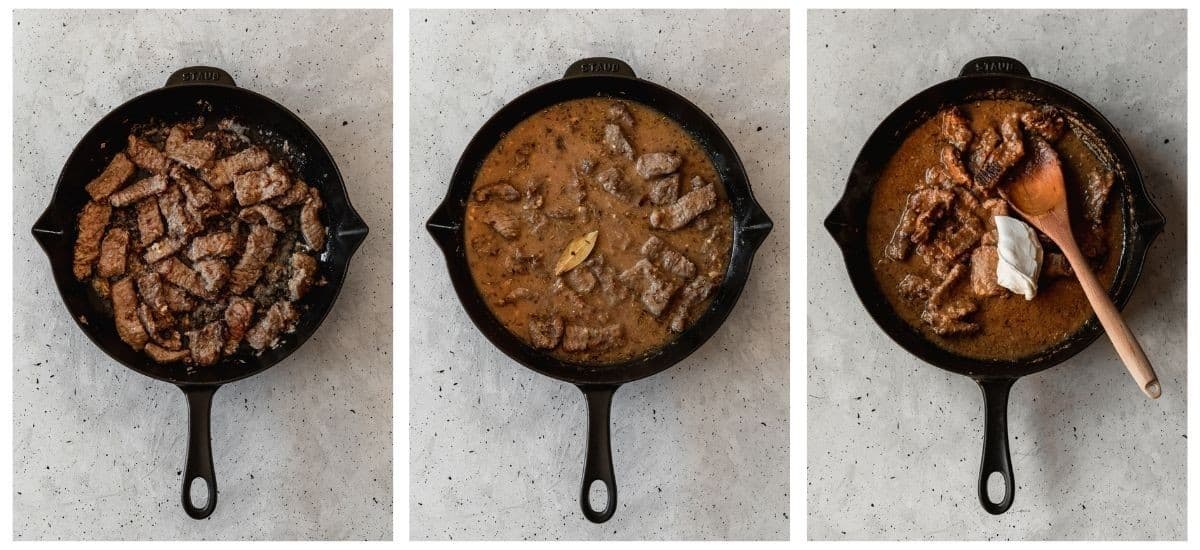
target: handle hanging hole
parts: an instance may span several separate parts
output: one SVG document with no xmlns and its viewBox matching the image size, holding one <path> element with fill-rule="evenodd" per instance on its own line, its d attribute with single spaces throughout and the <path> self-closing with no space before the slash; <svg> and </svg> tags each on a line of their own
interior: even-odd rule
<svg viewBox="0 0 1200 550">
<path fill-rule="evenodd" d="M 994 471 L 987 477 L 987 496 L 989 501 L 993 503 L 998 504 L 1004 501 L 1007 488 L 1004 476 L 998 471 Z"/>
<path fill-rule="evenodd" d="M 203 477 L 197 477 L 192 479 L 189 485 L 189 495 L 190 501 L 195 508 L 202 509 L 208 505 L 208 483 Z"/>
<path fill-rule="evenodd" d="M 601 513 L 607 512 L 608 500 L 608 489 L 605 483 L 601 480 L 597 479 L 592 481 L 589 487 L 588 496 L 588 502 L 591 509 Z"/>
</svg>

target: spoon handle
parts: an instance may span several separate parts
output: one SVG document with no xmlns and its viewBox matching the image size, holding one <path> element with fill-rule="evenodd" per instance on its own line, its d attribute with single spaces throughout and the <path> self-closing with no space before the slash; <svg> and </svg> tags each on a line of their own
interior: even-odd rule
<svg viewBox="0 0 1200 550">
<path fill-rule="evenodd" d="M 1086 259 L 1075 242 L 1060 243 L 1060 247 L 1063 251 L 1072 267 L 1093 309 L 1123 362 L 1135 381 L 1146 395 L 1152 399 L 1157 399 L 1161 394 L 1161 388 L 1155 372 L 1138 341 L 1109 297 L 1107 292 L 1096 277 Z"/>
</svg>

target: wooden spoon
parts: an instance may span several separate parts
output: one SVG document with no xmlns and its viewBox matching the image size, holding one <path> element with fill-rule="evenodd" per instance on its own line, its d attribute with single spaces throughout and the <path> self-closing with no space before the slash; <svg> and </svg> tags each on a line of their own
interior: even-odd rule
<svg viewBox="0 0 1200 550">
<path fill-rule="evenodd" d="M 1155 373 L 1142 348 L 1093 272 L 1078 246 L 1071 229 L 1065 187 L 1059 159 L 1053 148 L 1043 140 L 1033 139 L 1032 144 L 1032 155 L 1010 181 L 1003 193 L 1010 205 L 1032 225 L 1054 241 L 1066 256 L 1092 307 L 1126 367 L 1143 392 L 1152 399 L 1157 399 L 1162 393 Z"/>
</svg>

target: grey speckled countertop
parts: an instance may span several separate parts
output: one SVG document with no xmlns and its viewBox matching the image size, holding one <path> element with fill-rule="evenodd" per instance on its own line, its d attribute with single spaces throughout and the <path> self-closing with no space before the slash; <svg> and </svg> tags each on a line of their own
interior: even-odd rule
<svg viewBox="0 0 1200 550">
<path fill-rule="evenodd" d="M 698 12 L 560 11 L 446 12 L 412 11 L 411 22 L 411 291 L 410 530 L 414 539 L 779 539 L 788 537 L 788 203 L 789 193 L 788 18 L 786 12 Z M 620 502 L 614 518 L 603 526 L 589 523 L 579 511 L 578 498 L 586 428 L 583 399 L 578 389 L 531 372 L 504 356 L 481 335 L 467 317 L 448 282 L 443 258 L 423 225 L 442 198 L 458 157 L 475 131 L 503 104 L 536 85 L 559 78 L 572 60 L 599 55 L 627 60 L 640 77 L 668 86 L 709 112 L 738 148 L 757 197 L 777 225 L 759 253 L 741 301 L 718 333 L 689 359 L 654 377 L 629 384 L 616 393 L 613 406 L 613 449 Z"/>
<path fill-rule="evenodd" d="M 14 17 L 14 279 L 19 286 L 14 298 L 14 537 L 25 539 L 389 539 L 392 525 L 391 187 L 391 12 L 177 12 L 119 12 L 17 11 Z M 372 231 L 355 257 L 338 302 L 313 338 L 289 359 L 258 376 L 222 387 L 213 403 L 213 443 L 220 498 L 215 514 L 206 521 L 193 521 L 182 512 L 179 495 L 188 421 L 182 392 L 124 368 L 91 344 L 69 317 L 51 281 L 48 262 L 30 235 L 30 227 L 46 205 L 66 156 L 91 125 L 128 98 L 162 85 L 173 69 L 208 63 L 229 71 L 239 85 L 277 99 L 306 121 L 330 149 L 346 180 L 352 201 Z"/>
<path fill-rule="evenodd" d="M 1186 18 L 1184 12 L 964 12 L 817 12 L 808 16 L 808 189 L 809 279 L 808 346 L 808 537 L 818 539 L 1181 539 L 1186 536 L 1186 129 Z M 1156 368 L 1166 393 L 1154 402 L 1140 395 L 1108 343 L 1102 339 L 1063 365 L 1016 382 L 1009 403 L 1010 444 L 1018 489 L 1012 510 L 993 517 L 981 509 L 975 493 L 982 438 L 982 399 L 974 381 L 927 366 L 895 345 L 870 319 L 850 286 L 839 251 L 821 224 L 843 190 L 851 164 L 869 134 L 892 109 L 922 89 L 954 76 L 968 60 L 985 55 L 1006 55 L 1023 61 L 1034 75 L 1075 91 L 1105 114 L 1128 141 L 1144 175 L 1149 192 L 1167 220 L 1166 232 L 1154 243 L 1138 287 L 1124 312 Z"/>
</svg>

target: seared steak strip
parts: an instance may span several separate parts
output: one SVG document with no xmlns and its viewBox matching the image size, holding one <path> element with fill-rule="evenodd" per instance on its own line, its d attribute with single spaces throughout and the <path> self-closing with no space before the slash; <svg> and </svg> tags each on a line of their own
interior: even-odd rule
<svg viewBox="0 0 1200 550">
<path fill-rule="evenodd" d="M 119 189 L 134 172 L 135 166 L 124 153 L 118 152 L 99 176 L 87 184 L 85 188 L 94 201 L 100 201 Z"/>
<path fill-rule="evenodd" d="M 78 234 L 74 250 L 73 270 L 76 278 L 81 281 L 87 278 L 92 272 L 93 265 L 99 257 L 101 240 L 111 217 L 112 209 L 110 205 L 96 202 L 89 202 L 82 210 L 77 219 Z"/>
</svg>

